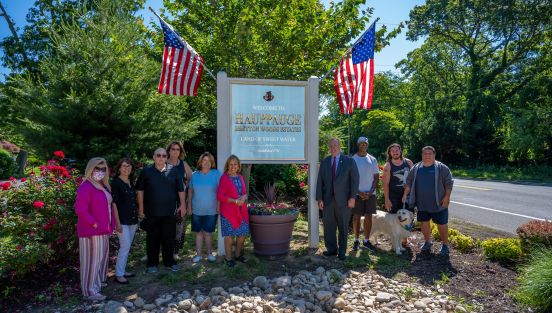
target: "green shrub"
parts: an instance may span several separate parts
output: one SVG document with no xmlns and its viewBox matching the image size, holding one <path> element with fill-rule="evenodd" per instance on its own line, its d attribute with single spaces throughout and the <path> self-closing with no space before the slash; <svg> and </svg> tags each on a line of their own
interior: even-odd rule
<svg viewBox="0 0 552 313">
<path fill-rule="evenodd" d="M 44 265 L 53 262 L 63 261 L 69 258 L 77 258 L 77 241 L 75 228 L 76 218 L 73 207 L 77 189 L 80 179 L 67 171 L 65 167 L 59 165 L 53 160 L 46 166 L 41 166 L 41 174 L 23 178 L 19 181 L 14 180 L 3 184 L 0 194 L 0 260 L 0 278 L 21 276 L 36 269 L 44 270 Z"/>
<path fill-rule="evenodd" d="M 520 240 L 517 238 L 494 238 L 483 241 L 481 246 L 486 257 L 492 260 L 507 262 L 515 262 L 519 260 L 523 254 L 521 247 Z"/>
<path fill-rule="evenodd" d="M 434 239 L 435 240 L 439 240 L 440 238 L 440 237 L 437 225 L 434 223 L 430 223 L 431 232 Z M 448 230 L 449 240 L 453 237 L 459 235 L 461 235 L 461 233 L 455 229 L 449 227 Z"/>
<path fill-rule="evenodd" d="M 250 187 L 253 192 L 263 192 L 264 186 L 268 183 L 275 183 L 279 190 L 279 194 L 289 199 L 291 198 L 302 197 L 306 196 L 307 187 L 306 187 L 308 172 L 308 165 L 285 165 L 263 164 L 257 164 L 252 167 L 250 181 Z"/>
<path fill-rule="evenodd" d="M 516 297 L 519 301 L 528 305 L 536 309 L 541 312 L 552 312 L 552 249 L 546 249 L 536 249 L 530 256 L 529 261 L 526 265 L 522 267 L 519 279 L 519 286 L 516 291 Z"/>
<path fill-rule="evenodd" d="M 452 236 L 449 238 L 451 245 L 455 247 L 458 250 L 464 253 L 469 252 L 476 248 L 478 242 L 471 237 L 466 235 L 461 234 L 457 234 L 459 235 Z"/>
<path fill-rule="evenodd" d="M 17 165 L 15 161 L 12 157 L 11 153 L 3 149 L 0 149 L 0 179 L 5 178 L 9 178 L 9 177 L 14 175 L 16 171 L 17 167 Z"/>
<path fill-rule="evenodd" d="M 529 222 L 522 225 L 517 229 L 517 233 L 521 241 L 523 251 L 528 254 L 534 249 L 543 248 L 552 248 L 552 221 L 539 221 L 535 220 Z"/>
</svg>

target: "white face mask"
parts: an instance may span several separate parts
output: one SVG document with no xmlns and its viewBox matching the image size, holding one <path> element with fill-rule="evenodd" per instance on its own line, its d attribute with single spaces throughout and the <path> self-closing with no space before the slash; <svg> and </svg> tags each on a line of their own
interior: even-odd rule
<svg viewBox="0 0 552 313">
<path fill-rule="evenodd" d="M 105 176 L 105 172 L 98 171 L 94 171 L 92 176 L 94 180 L 99 181 L 101 181 Z"/>
</svg>

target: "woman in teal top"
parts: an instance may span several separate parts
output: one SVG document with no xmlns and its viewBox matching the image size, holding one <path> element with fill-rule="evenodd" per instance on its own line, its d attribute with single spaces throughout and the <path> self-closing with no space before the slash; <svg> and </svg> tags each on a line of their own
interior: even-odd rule
<svg viewBox="0 0 552 313">
<path fill-rule="evenodd" d="M 198 170 L 193 173 L 191 179 L 188 191 L 188 198 L 192 200 L 188 202 L 187 214 L 192 214 L 192 231 L 196 233 L 196 256 L 191 260 L 195 263 L 200 262 L 202 258 L 202 246 L 204 240 L 207 251 L 207 260 L 213 263 L 216 259 L 212 252 L 212 235 L 216 226 L 219 208 L 216 194 L 221 174 L 216 168 L 214 157 L 209 152 L 205 152 L 199 158 L 197 165 Z"/>
</svg>

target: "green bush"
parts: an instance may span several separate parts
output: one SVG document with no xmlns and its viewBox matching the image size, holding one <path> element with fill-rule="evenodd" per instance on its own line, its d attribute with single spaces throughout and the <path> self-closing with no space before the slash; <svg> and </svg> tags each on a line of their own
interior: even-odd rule
<svg viewBox="0 0 552 313">
<path fill-rule="evenodd" d="M 432 236 L 434 239 L 435 240 L 439 240 L 440 238 L 440 237 L 437 225 L 434 223 L 430 223 L 430 225 Z M 455 236 L 462 235 L 460 232 L 455 229 L 449 227 L 448 230 L 449 240 L 451 240 L 451 238 Z"/>
<path fill-rule="evenodd" d="M 507 262 L 515 262 L 519 260 L 523 254 L 521 247 L 520 240 L 517 238 L 494 238 L 483 241 L 481 246 L 486 257 L 492 260 Z"/>
<path fill-rule="evenodd" d="M 523 251 L 528 254 L 534 249 L 543 248 L 548 248 L 552 249 L 552 221 L 539 221 L 535 220 L 529 222 L 522 225 L 517 229 L 517 233 L 521 241 Z"/>
<path fill-rule="evenodd" d="M 471 251 L 478 246 L 478 242 L 470 236 L 465 235 L 461 233 L 457 230 L 449 227 L 448 230 L 449 241 L 451 245 L 461 252 L 465 253 Z M 440 236 L 438 230 L 437 225 L 431 222 L 431 232 L 434 240 L 439 240 Z"/>
<path fill-rule="evenodd" d="M 9 177 L 14 175 L 16 171 L 17 167 L 15 160 L 12 158 L 12 154 L 4 149 L 0 149 L 0 179 L 5 178 L 9 178 Z"/>
<path fill-rule="evenodd" d="M 0 251 L 0 278 L 11 277 L 20 277 L 29 272 L 39 269 L 44 270 L 43 266 L 49 263 L 61 261 L 70 258 L 77 258 L 77 241 L 75 228 L 76 218 L 73 207 L 77 189 L 80 179 L 67 171 L 65 167 L 59 165 L 54 161 L 50 161 L 49 165 L 40 167 L 41 173 L 23 178 L 19 181 L 14 180 L 3 184 L 0 193 Z"/>
<path fill-rule="evenodd" d="M 455 247 L 458 250 L 464 253 L 469 252 L 476 248 L 477 246 L 477 241 L 475 240 L 470 236 L 465 235 L 461 234 L 457 234 L 459 235 L 452 236 L 449 238 L 451 245 Z"/>
<path fill-rule="evenodd" d="M 253 192 L 263 192 L 264 184 L 272 183 L 276 183 L 278 188 L 280 197 L 291 198 L 302 197 L 306 196 L 307 187 L 306 187 L 308 172 L 308 166 L 304 165 L 279 165 L 260 164 L 256 165 L 253 165 L 250 180 L 250 187 Z"/>
<path fill-rule="evenodd" d="M 536 309 L 541 312 L 552 312 L 552 249 L 542 249 L 536 249 L 531 255 L 527 264 L 522 267 L 519 279 L 519 286 L 516 291 L 516 296 L 519 301 L 528 305 Z"/>
</svg>

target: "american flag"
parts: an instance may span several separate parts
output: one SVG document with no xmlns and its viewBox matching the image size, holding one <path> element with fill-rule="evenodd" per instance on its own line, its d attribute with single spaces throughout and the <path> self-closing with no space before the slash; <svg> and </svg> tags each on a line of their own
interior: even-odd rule
<svg viewBox="0 0 552 313">
<path fill-rule="evenodd" d="M 201 79 L 203 68 L 203 60 L 199 54 L 169 25 L 160 19 L 164 35 L 164 39 L 163 66 L 158 88 L 159 93 L 165 94 L 195 96 Z"/>
<path fill-rule="evenodd" d="M 344 56 L 334 74 L 334 85 L 336 92 L 341 114 L 352 114 L 354 108 L 366 109 L 371 110 L 373 90 L 374 64 L 375 25 L 374 22 L 371 27 L 366 31 L 358 42 L 353 46 L 351 56 L 352 57 Z"/>
</svg>

